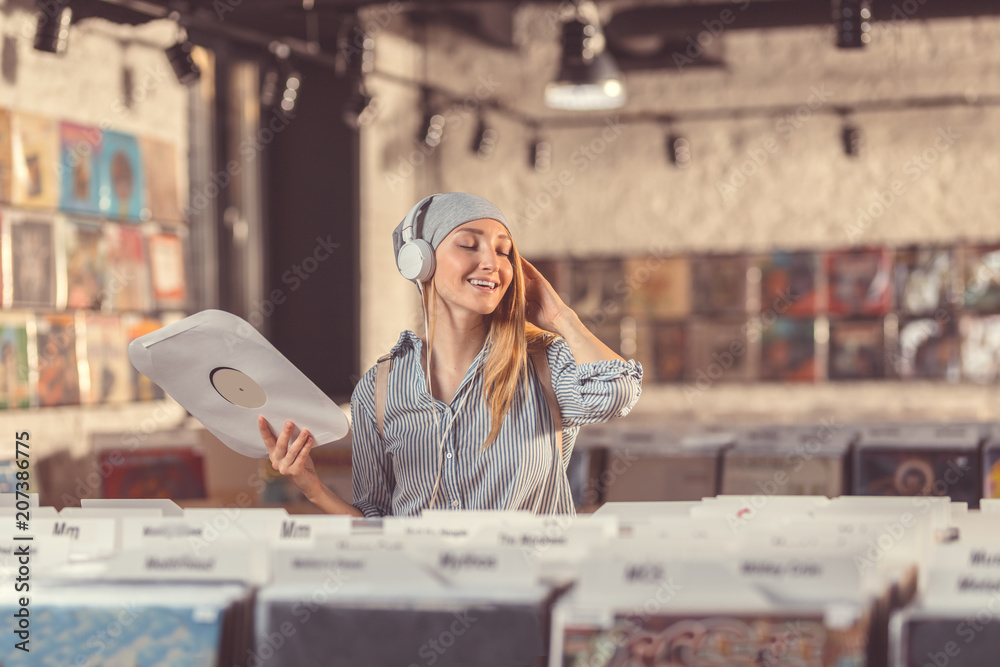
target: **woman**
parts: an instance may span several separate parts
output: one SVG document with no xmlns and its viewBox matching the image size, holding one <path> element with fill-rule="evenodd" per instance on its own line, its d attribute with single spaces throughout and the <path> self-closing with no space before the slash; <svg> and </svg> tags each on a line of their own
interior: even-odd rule
<svg viewBox="0 0 1000 667">
<path fill-rule="evenodd" d="M 277 436 L 261 416 L 260 429 L 274 468 L 292 479 L 309 500 L 328 513 L 361 516 L 416 515 L 426 508 L 531 510 L 537 513 L 574 513 L 566 469 L 579 426 L 628 414 L 640 396 L 642 367 L 634 361 L 625 361 L 590 333 L 542 275 L 517 252 L 502 212 L 487 200 L 462 192 L 427 196 L 412 209 L 392 234 L 398 267 L 421 291 L 425 320 L 425 338 L 405 330 L 389 354 L 363 376 L 352 396 L 354 504 L 349 504 L 320 482 L 308 453 L 316 441 L 305 428 L 293 438 L 295 426 L 288 422 Z M 562 424 L 553 429 L 546 393 L 557 400 Z M 376 380 L 382 365 L 385 391 L 377 399 Z M 552 393 L 538 379 L 549 371 Z"/>
</svg>

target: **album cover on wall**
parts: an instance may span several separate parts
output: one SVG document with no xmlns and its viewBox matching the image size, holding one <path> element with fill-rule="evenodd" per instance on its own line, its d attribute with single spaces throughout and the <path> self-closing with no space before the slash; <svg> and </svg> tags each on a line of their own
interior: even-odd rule
<svg viewBox="0 0 1000 667">
<path fill-rule="evenodd" d="M 10 204 L 13 199 L 13 142 L 11 120 L 11 114 L 9 110 L 0 108 L 0 202 Z"/>
<path fill-rule="evenodd" d="M 688 348 L 690 352 L 688 374 L 688 380 L 729 381 L 744 381 L 754 379 L 756 370 L 751 362 L 752 357 L 747 348 L 748 342 L 745 320 L 725 320 L 723 321 L 696 321 L 690 323 L 688 331 Z"/>
<path fill-rule="evenodd" d="M 146 185 L 146 204 L 148 208 L 148 215 L 143 215 L 143 219 L 173 222 L 184 221 L 180 205 L 177 166 L 177 153 L 173 143 L 141 136 L 139 142 Z"/>
<path fill-rule="evenodd" d="M 933 314 L 940 309 L 947 309 L 952 305 L 958 289 L 958 264 L 953 250 L 945 248 L 910 248 L 896 249 L 894 264 L 894 277 L 897 309 L 904 314 Z"/>
<path fill-rule="evenodd" d="M 961 366 L 963 378 L 974 382 L 991 383 L 1000 380 L 1000 315 L 962 315 L 959 325 L 961 340 Z"/>
<path fill-rule="evenodd" d="M 983 498 L 1000 498 L 1000 440 L 996 439 L 990 439 L 983 445 Z"/>
<path fill-rule="evenodd" d="M 104 131 L 101 150 L 98 162 L 100 211 L 111 219 L 140 221 L 146 206 L 144 199 L 146 186 L 143 166 L 136 137 L 132 135 L 114 131 Z"/>
<path fill-rule="evenodd" d="M 100 129 L 62 121 L 60 125 L 60 155 L 59 159 L 60 193 L 59 207 L 66 212 L 91 215 L 100 215 L 99 194 L 97 166 L 101 148 L 102 133 Z"/>
<path fill-rule="evenodd" d="M 158 309 L 184 308 L 187 297 L 183 240 L 175 234 L 155 233 L 148 236 L 152 293 Z"/>
<path fill-rule="evenodd" d="M 760 262 L 761 280 L 761 303 L 760 307 L 762 312 L 772 311 L 780 315 L 813 315 L 817 313 L 818 305 L 817 278 L 818 268 L 818 259 L 814 253 L 804 252 L 777 252 L 762 258 Z"/>
<path fill-rule="evenodd" d="M 747 257 L 736 255 L 699 256 L 693 260 L 694 312 L 704 315 L 744 315 L 747 310 L 747 276 L 748 262 Z"/>
<path fill-rule="evenodd" d="M 35 208 L 56 209 L 58 202 L 58 147 L 59 141 L 58 126 L 54 120 L 29 114 L 17 112 L 11 114 L 11 128 L 13 160 L 13 192 L 12 201 L 15 205 Z"/>
<path fill-rule="evenodd" d="M 619 319 L 624 311 L 624 294 L 615 287 L 623 285 L 623 269 L 621 259 L 597 259 L 575 260 L 570 263 L 570 297 L 572 307 L 583 320 L 589 324 L 600 324 Z"/>
<path fill-rule="evenodd" d="M 763 327 L 761 334 L 761 360 L 760 377 L 764 380 L 795 381 L 811 382 L 818 378 L 814 323 L 812 319 L 777 318 L 769 325 Z"/>
<path fill-rule="evenodd" d="M 88 404 L 105 404 L 122 403 L 130 401 L 133 395 L 132 382 L 132 368 L 127 355 L 127 343 L 126 334 L 120 317 L 116 315 L 87 314 L 85 331 L 87 356 L 87 363 L 89 370 L 89 389 L 83 401 Z"/>
<path fill-rule="evenodd" d="M 885 374 L 885 344 L 883 319 L 879 318 L 874 320 L 834 320 L 830 322 L 829 341 L 828 377 L 832 380 L 884 378 Z"/>
<path fill-rule="evenodd" d="M 892 251 L 885 248 L 869 248 L 827 252 L 825 256 L 825 262 L 828 280 L 828 313 L 845 315 L 866 314 L 884 314 L 890 309 L 892 298 Z"/>
<path fill-rule="evenodd" d="M 624 263 L 624 287 L 626 299 L 626 312 L 635 317 L 647 319 L 670 319 L 687 317 L 691 311 L 691 270 L 689 257 L 658 257 L 646 256 L 627 258 Z"/>
<path fill-rule="evenodd" d="M 979 446 L 981 436 L 978 427 L 955 425 L 942 426 L 876 426 L 863 428 L 854 452 L 853 495 L 884 496 L 947 496 L 957 502 L 968 502 L 970 508 L 978 507 L 981 494 L 982 473 Z"/>
<path fill-rule="evenodd" d="M 23 409 L 31 406 L 31 389 L 28 356 L 28 334 L 26 316 L 7 314 L 0 318 L 0 409 Z"/>
<path fill-rule="evenodd" d="M 994 245 L 986 246 L 971 246 L 963 249 L 962 275 L 962 304 L 965 309 L 983 313 L 1000 313 L 1000 246 Z"/>
<path fill-rule="evenodd" d="M 126 338 L 129 343 L 137 338 L 162 328 L 163 324 L 161 319 L 132 314 L 123 316 L 123 324 L 126 334 Z M 138 372 L 130 363 L 130 372 L 133 400 L 159 400 L 165 397 L 164 391 L 146 376 Z"/>
<path fill-rule="evenodd" d="M 567 274 L 569 270 L 568 262 L 555 258 L 545 258 L 543 259 L 528 259 L 531 263 L 543 276 L 552 286 L 559 295 L 566 301 L 570 301 L 571 296 L 568 292 L 568 279 Z"/>
<path fill-rule="evenodd" d="M 102 296 L 102 308 L 117 311 L 152 311 L 152 299 L 149 284 L 149 269 L 144 236 L 140 228 L 117 223 L 105 223 L 103 227 L 107 268 L 106 287 Z"/>
<path fill-rule="evenodd" d="M 68 314 L 47 313 L 37 317 L 38 391 L 39 404 L 43 407 L 66 405 L 75 405 L 80 403 L 80 380 L 76 350 L 77 341 L 75 316 Z"/>
<path fill-rule="evenodd" d="M 686 377 L 687 355 L 687 325 L 683 322 L 654 322 L 640 327 L 638 334 L 638 351 L 636 357 L 643 365 L 645 373 L 650 373 L 655 382 L 682 382 Z"/>
<path fill-rule="evenodd" d="M 51 217 L 33 214 L 22 215 L 6 213 L 4 218 L 9 228 L 11 244 L 11 284 L 10 288 L 11 304 L 13 308 L 55 308 L 57 299 L 56 266 L 56 242 L 54 221 Z"/>
<path fill-rule="evenodd" d="M 900 321 L 895 349 L 896 353 L 893 365 L 894 371 L 900 379 L 942 379 L 956 382 L 960 376 L 960 365 L 958 328 L 954 317 L 949 313 L 941 319 L 929 318 L 905 319 Z"/>
<path fill-rule="evenodd" d="M 145 447 L 132 450 L 102 450 L 99 455 L 99 470 L 111 470 L 110 474 L 103 477 L 102 493 L 104 498 L 163 498 L 175 500 L 202 499 L 206 497 L 203 456 L 200 450 L 189 447 L 168 447 L 160 448 Z"/>
<path fill-rule="evenodd" d="M 82 309 L 99 310 L 102 306 L 105 284 L 108 268 L 105 235 L 99 224 L 75 220 L 67 220 L 63 227 L 66 258 L 67 290 L 67 307 L 71 309 Z"/>
</svg>

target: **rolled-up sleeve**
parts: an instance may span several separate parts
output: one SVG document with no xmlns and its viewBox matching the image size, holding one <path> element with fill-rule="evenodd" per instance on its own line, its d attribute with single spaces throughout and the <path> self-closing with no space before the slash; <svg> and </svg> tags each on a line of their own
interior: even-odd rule
<svg viewBox="0 0 1000 667">
<path fill-rule="evenodd" d="M 641 395 L 642 365 L 635 361 L 607 360 L 577 364 L 567 343 L 561 338 L 556 338 L 548 349 L 548 358 L 552 374 L 553 385 L 562 414 L 563 427 L 569 427 L 606 421 L 629 414 Z"/>
<path fill-rule="evenodd" d="M 352 478 L 354 499 L 353 504 L 367 517 L 378 517 L 392 514 L 392 494 L 395 487 L 395 480 L 391 457 L 386 451 L 383 440 L 378 433 L 375 416 L 375 369 L 373 366 L 363 377 L 354 390 L 351 401 L 352 433 Z"/>
</svg>

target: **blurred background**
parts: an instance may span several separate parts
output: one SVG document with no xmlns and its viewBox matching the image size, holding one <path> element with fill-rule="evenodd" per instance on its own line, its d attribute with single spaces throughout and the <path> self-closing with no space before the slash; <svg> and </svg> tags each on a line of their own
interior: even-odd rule
<svg viewBox="0 0 1000 667">
<path fill-rule="evenodd" d="M 243 316 L 338 403 L 346 403 L 359 376 L 395 343 L 401 329 L 421 329 L 417 292 L 395 270 L 390 231 L 417 200 L 434 192 L 467 191 L 489 198 L 507 214 L 519 251 L 536 264 L 602 341 L 645 367 L 642 397 L 630 421 L 652 420 L 682 433 L 764 424 L 979 423 L 994 418 L 1000 363 L 1000 192 L 994 183 L 1000 170 L 1000 5 L 984 0 L 611 0 L 600 2 L 417 1 L 376 4 L 351 0 L 53 0 L 4 2 L 0 10 L 0 185 L 3 286 L 1 422 L 9 430 L 31 429 L 52 505 L 72 504 L 106 486 L 97 443 L 127 449 L 140 442 L 157 453 L 136 466 L 199 466 L 207 434 L 186 428 L 196 463 L 157 444 L 160 432 L 191 426 L 185 411 L 132 369 L 124 352 L 129 340 L 200 309 L 219 308 Z M 160 492 L 229 499 L 251 486 L 256 461 L 214 458 L 204 449 L 209 490 Z M 330 476 L 349 480 L 349 454 L 331 449 Z"/>
</svg>

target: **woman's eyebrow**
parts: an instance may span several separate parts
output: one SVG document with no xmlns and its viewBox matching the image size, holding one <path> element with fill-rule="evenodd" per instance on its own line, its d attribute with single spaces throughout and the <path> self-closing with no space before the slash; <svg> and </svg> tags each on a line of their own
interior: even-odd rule
<svg viewBox="0 0 1000 667">
<path fill-rule="evenodd" d="M 460 230 L 465 232 L 472 233 L 482 236 L 486 234 L 481 230 L 472 228 Z M 510 241 L 512 240 L 510 236 L 502 233 L 497 235 L 498 238 L 503 239 Z"/>
</svg>

